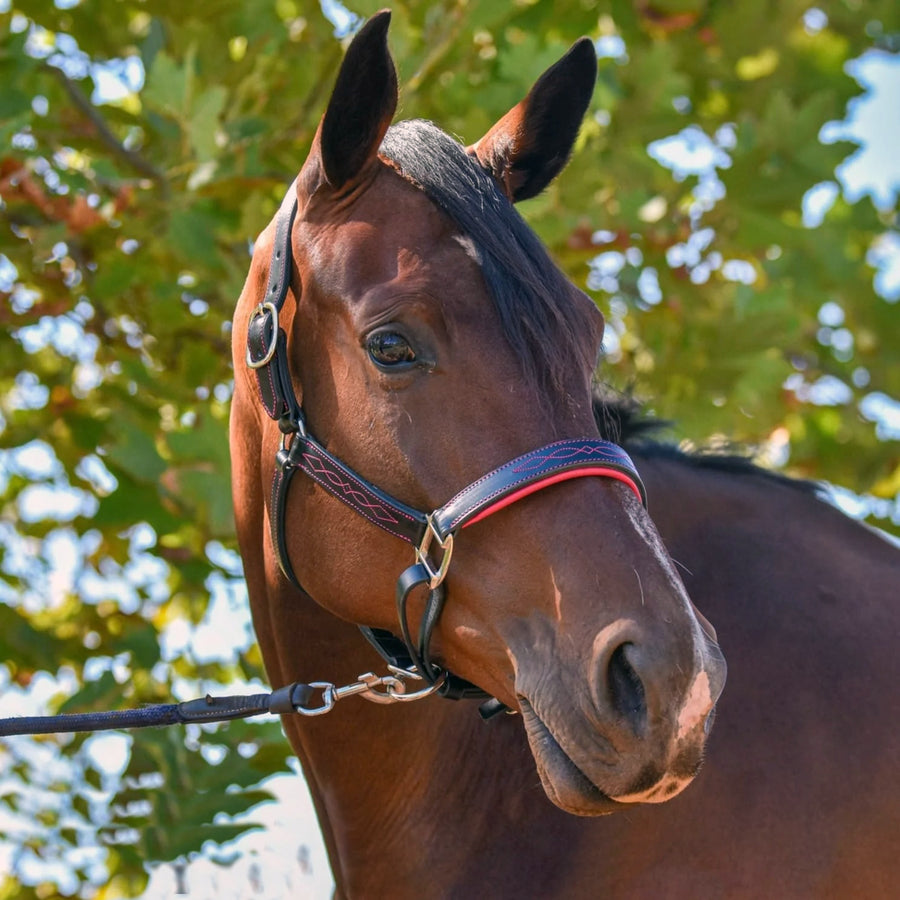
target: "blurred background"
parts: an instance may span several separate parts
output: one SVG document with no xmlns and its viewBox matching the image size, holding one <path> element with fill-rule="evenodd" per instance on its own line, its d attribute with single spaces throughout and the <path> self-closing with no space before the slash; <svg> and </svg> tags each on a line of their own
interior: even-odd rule
<svg viewBox="0 0 900 900">
<path fill-rule="evenodd" d="M 0 716 L 109 708 L 262 688 L 265 678 L 249 622 L 231 515 L 226 428 L 231 389 L 230 318 L 258 235 L 303 161 L 350 34 L 383 3 L 273 0 L 0 0 Z M 766 466 L 827 483 L 836 504 L 889 533 L 900 535 L 900 243 L 897 214 L 900 161 L 900 8 L 895 0 L 781 0 L 513 0 L 394 2 L 390 41 L 401 79 L 400 117 L 431 118 L 467 144 L 478 139 L 580 35 L 592 37 L 599 57 L 599 81 L 573 160 L 558 182 L 520 208 L 573 281 L 588 291 L 608 319 L 602 378 L 672 424 L 667 437 L 688 447 L 742 446 Z M 162 897 L 180 891 L 196 897 L 328 897 L 331 878 L 306 794 L 277 721 L 91 737 L 15 738 L 0 744 L 0 899 Z"/>
</svg>

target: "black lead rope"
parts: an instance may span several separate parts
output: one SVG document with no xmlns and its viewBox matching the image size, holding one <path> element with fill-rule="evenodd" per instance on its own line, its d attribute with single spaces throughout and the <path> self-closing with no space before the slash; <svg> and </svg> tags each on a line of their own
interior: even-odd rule
<svg viewBox="0 0 900 900">
<path fill-rule="evenodd" d="M 6 718 L 0 720 L 0 738 L 8 736 L 86 732 L 222 722 L 267 714 L 276 715 L 297 714 L 307 717 L 317 716 L 330 712 L 340 699 L 356 696 L 380 704 L 417 701 L 438 692 L 447 676 L 442 673 L 423 686 L 415 686 L 413 682 L 423 682 L 422 676 L 404 658 L 401 665 L 388 664 L 389 673 L 383 675 L 367 672 L 358 676 L 356 681 L 340 687 L 330 682 L 292 683 L 269 693 L 216 697 L 209 695 L 180 703 L 153 705 L 145 707 L 101 712 Z M 486 720 L 499 710 L 481 713 Z"/>
<path fill-rule="evenodd" d="M 300 683 L 294 683 L 269 693 L 215 697 L 210 695 L 181 703 L 152 705 L 140 708 L 98 712 L 10 718 L 0 719 L 0 738 L 14 735 L 70 733 L 168 726 L 181 724 L 218 722 L 251 717 L 263 714 L 284 714 L 309 710 L 308 704 L 316 692 L 317 686 Z"/>
</svg>

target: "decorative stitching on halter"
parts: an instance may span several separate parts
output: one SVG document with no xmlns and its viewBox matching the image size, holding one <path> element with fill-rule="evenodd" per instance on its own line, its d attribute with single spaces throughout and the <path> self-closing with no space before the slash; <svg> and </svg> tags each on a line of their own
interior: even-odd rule
<svg viewBox="0 0 900 900">
<path fill-rule="evenodd" d="M 448 506 L 456 502 L 491 478 L 506 469 L 514 472 L 525 471 L 524 467 L 533 459 L 539 464 L 530 468 L 536 468 L 543 462 L 556 456 L 561 448 L 566 446 L 571 447 L 571 451 L 567 456 L 580 455 L 586 452 L 605 454 L 608 461 L 626 465 L 631 462 L 623 450 L 622 455 L 614 454 L 600 446 L 583 444 L 572 446 L 572 440 L 561 440 L 525 454 L 484 475 L 460 491 L 445 505 Z"/>
<path fill-rule="evenodd" d="M 368 492 L 364 484 L 350 475 L 328 467 L 320 457 L 306 450 L 302 455 L 304 471 L 326 489 L 333 493 L 365 518 L 392 534 L 410 543 L 409 537 L 398 530 L 388 526 L 391 524 L 400 525 L 400 515 L 412 524 L 416 524 L 416 519 L 400 510 L 388 506 Z M 358 490 L 353 487 L 358 484 Z"/>
<path fill-rule="evenodd" d="M 452 532 L 475 509 L 481 506 L 485 506 L 490 505 L 495 498 L 512 491 L 519 486 L 524 484 L 528 484 L 531 480 L 529 476 L 525 476 L 515 481 L 507 483 L 491 493 L 480 498 L 476 502 L 468 504 L 460 513 L 452 519 L 447 530 Z M 601 466 L 598 465 L 596 475 L 601 476 L 606 474 Z M 633 481 L 630 477 L 628 481 Z"/>
<path fill-rule="evenodd" d="M 452 498 L 442 509 L 459 504 L 465 505 L 450 521 L 446 528 L 448 532 L 455 530 L 472 512 L 482 507 L 488 507 L 495 498 L 515 491 L 519 486 L 533 482 L 533 473 L 557 459 L 565 462 L 550 467 L 547 477 L 554 471 L 560 472 L 584 464 L 597 467 L 597 475 L 603 475 L 602 466 L 622 468 L 629 483 L 640 497 L 636 471 L 624 450 L 619 453 L 602 445 L 609 442 L 576 444 L 563 440 L 533 451 L 488 473 L 465 488 Z M 505 472 L 524 473 L 520 478 L 504 482 L 488 495 L 478 495 L 478 489 L 488 481 L 499 476 Z M 465 500 L 474 493 L 474 500 Z"/>
<path fill-rule="evenodd" d="M 278 529 L 280 524 L 278 519 L 279 507 L 277 499 L 281 483 L 284 477 L 284 471 L 277 464 L 275 470 L 273 477 L 270 499 L 270 512 L 269 516 L 270 528 L 270 536 L 276 555 L 279 559 L 281 565 L 278 537 Z"/>
<path fill-rule="evenodd" d="M 610 462 L 620 463 L 624 461 L 622 453 L 617 453 L 601 446 L 583 444 L 574 446 L 568 441 L 560 441 L 526 455 L 518 461 L 513 461 L 506 465 L 514 472 L 521 472 L 539 468 L 548 462 L 555 459 L 565 460 L 587 454 L 598 455 L 603 459 Z M 563 445 L 569 445 L 568 452 L 563 452 Z M 551 449 L 556 447 L 550 453 L 543 452 Z"/>
<path fill-rule="evenodd" d="M 270 418 L 277 419 L 276 412 L 277 399 L 273 376 L 271 371 L 270 364 L 264 367 L 268 378 L 272 399 L 271 406 L 267 403 L 262 389 L 261 379 L 258 379 L 258 388 L 261 400 Z"/>
</svg>

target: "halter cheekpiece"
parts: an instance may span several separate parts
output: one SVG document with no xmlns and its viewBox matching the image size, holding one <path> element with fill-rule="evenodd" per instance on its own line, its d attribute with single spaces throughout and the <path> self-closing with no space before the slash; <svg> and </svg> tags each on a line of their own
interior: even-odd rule
<svg viewBox="0 0 900 900">
<path fill-rule="evenodd" d="M 335 457 L 310 434 L 292 386 L 285 333 L 278 320 L 287 296 L 293 267 L 292 230 L 297 211 L 296 187 L 292 184 L 279 210 L 265 296 L 252 312 L 248 329 L 246 363 L 256 374 L 259 396 L 268 416 L 277 421 L 284 437 L 277 453 L 268 511 L 270 532 L 278 563 L 285 577 L 298 589 L 303 590 L 289 560 L 286 530 L 287 493 L 294 473 L 301 471 L 370 522 L 413 546 L 416 561 L 397 578 L 396 599 L 401 637 L 384 630 L 360 625 L 361 631 L 392 667 L 415 670 L 441 694 L 452 698 L 488 696 L 482 690 L 432 663 L 429 651 L 430 639 L 444 604 L 444 581 L 451 561 L 454 541 L 461 530 L 527 496 L 561 481 L 587 476 L 605 476 L 625 483 L 646 507 L 646 492 L 634 465 L 625 450 L 610 442 L 591 438 L 557 441 L 520 456 L 477 479 L 436 510 L 426 513 L 411 507 L 384 492 Z M 413 590 L 423 585 L 429 591 L 416 640 L 408 625 L 407 602 Z"/>
</svg>

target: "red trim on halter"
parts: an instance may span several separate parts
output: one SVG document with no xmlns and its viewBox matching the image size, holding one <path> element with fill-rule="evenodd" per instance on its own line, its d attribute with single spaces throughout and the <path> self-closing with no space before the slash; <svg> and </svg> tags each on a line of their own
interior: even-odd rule
<svg viewBox="0 0 900 900">
<path fill-rule="evenodd" d="M 557 473 L 540 480 L 527 484 L 518 490 L 502 498 L 465 523 L 463 527 L 467 527 L 538 491 L 559 482 L 585 476 L 601 476 L 618 480 L 627 485 L 635 494 L 643 505 L 643 497 L 635 481 L 626 473 L 616 469 L 593 466 L 588 467 L 572 469 Z"/>
</svg>

